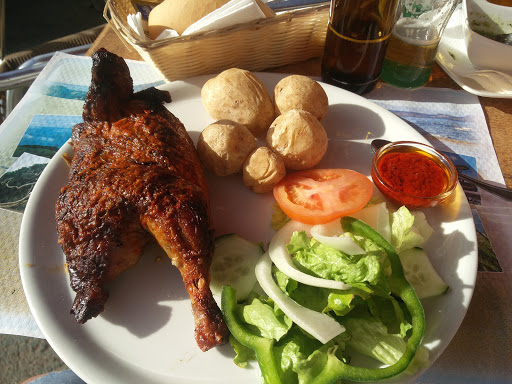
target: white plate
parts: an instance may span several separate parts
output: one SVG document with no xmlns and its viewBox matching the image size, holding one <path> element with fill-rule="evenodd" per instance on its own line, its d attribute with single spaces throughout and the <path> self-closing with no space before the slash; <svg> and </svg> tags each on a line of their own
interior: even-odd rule
<svg viewBox="0 0 512 384">
<path fill-rule="evenodd" d="M 228 345 L 203 353 L 195 344 L 193 333 L 193 320 L 188 297 L 179 274 L 160 250 L 154 247 L 148 249 L 139 264 L 110 284 L 110 296 L 103 314 L 80 326 L 69 313 L 74 295 L 69 286 L 69 277 L 64 268 L 65 258 L 58 244 L 54 216 L 55 204 L 60 188 L 67 183 L 67 166 L 60 156 L 72 148 L 66 144 L 47 166 L 34 188 L 23 218 L 20 239 L 20 266 L 23 285 L 31 309 L 40 328 L 55 351 L 67 365 L 88 383 L 164 383 L 168 384 L 205 383 L 262 383 L 256 363 L 245 369 L 238 368 L 232 361 L 234 354 Z M 458 329 L 469 305 L 476 277 L 477 261 L 475 228 L 467 201 L 460 187 L 448 205 L 424 211 L 436 232 L 426 247 L 435 265 L 452 289 L 445 296 L 424 301 L 428 324 L 424 344 L 431 350 L 431 363 L 442 353 Z M 329 148 L 319 167 L 333 167 L 353 169 L 369 176 L 372 153 L 369 143 L 371 139 L 381 137 L 391 140 L 408 139 L 425 142 L 424 138 L 401 119 L 363 98 L 329 85 L 323 85 L 329 97 L 330 108 L 324 124 L 329 136 Z M 217 235 L 235 232 L 253 241 L 267 243 L 272 235 L 270 227 L 273 199 L 270 193 L 263 195 L 254 194 L 244 187 L 240 175 L 221 178 L 209 177 L 213 218 Z M 199 91 L 208 77 L 201 77 L 182 82 L 175 82 L 162 87 L 169 90 L 174 101 L 167 107 L 186 125 L 194 142 L 203 128 L 213 121 L 202 108 Z M 270 92 L 283 75 L 258 73 Z M 414 380 L 409 377 L 403 382 Z"/>
<path fill-rule="evenodd" d="M 498 98 L 512 98 L 512 77 L 505 73 L 493 70 L 483 69 L 477 69 L 472 63 L 469 58 L 465 38 L 466 28 L 469 28 L 465 19 L 463 9 L 460 4 L 452 15 L 440 41 L 436 58 L 437 62 L 443 69 L 460 87 L 469 92 L 479 96 Z"/>
</svg>

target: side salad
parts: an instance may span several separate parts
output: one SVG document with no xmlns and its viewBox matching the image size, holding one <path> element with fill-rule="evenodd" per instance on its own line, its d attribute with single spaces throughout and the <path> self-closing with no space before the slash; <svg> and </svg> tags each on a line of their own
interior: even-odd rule
<svg viewBox="0 0 512 384">
<path fill-rule="evenodd" d="M 428 352 L 421 345 L 425 329 L 425 318 L 420 298 L 443 294 L 449 288 L 435 270 L 421 247 L 433 232 L 422 212 L 410 212 L 405 206 L 391 213 L 384 203 L 370 205 L 353 215 L 327 224 L 309 225 L 290 220 L 273 236 L 266 253 L 260 244 L 254 244 L 234 234 L 220 237 L 216 242 L 216 252 L 212 268 L 212 291 L 221 297 L 222 311 L 231 332 L 230 342 L 236 353 L 234 363 L 243 368 L 252 360 L 257 360 L 266 384 L 317 383 L 332 383 L 344 380 L 372 382 L 394 376 L 405 371 L 412 373 L 428 363 Z M 356 355 L 370 357 L 375 364 L 360 366 L 354 362 Z"/>
</svg>

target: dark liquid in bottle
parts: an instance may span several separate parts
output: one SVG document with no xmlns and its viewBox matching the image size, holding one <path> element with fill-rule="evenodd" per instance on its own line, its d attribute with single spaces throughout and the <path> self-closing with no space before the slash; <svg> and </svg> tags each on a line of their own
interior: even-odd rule
<svg viewBox="0 0 512 384">
<path fill-rule="evenodd" d="M 358 94 L 362 94 L 368 92 L 374 88 L 379 78 L 388 40 L 395 18 L 395 11 L 397 0 L 381 0 L 365 1 L 366 6 L 362 7 L 357 0 L 347 0 L 343 1 L 335 1 L 335 10 L 331 10 L 332 16 L 328 27 L 322 63 L 322 81 L 335 85 Z"/>
</svg>

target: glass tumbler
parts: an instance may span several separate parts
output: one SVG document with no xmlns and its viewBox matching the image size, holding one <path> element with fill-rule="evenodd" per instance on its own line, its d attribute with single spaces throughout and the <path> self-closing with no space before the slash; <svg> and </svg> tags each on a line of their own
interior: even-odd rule
<svg viewBox="0 0 512 384">
<path fill-rule="evenodd" d="M 401 16 L 393 28 L 385 56 L 381 76 L 382 80 L 392 85 L 403 88 L 416 88 L 425 85 L 428 81 L 434 64 L 439 42 L 442 34 L 459 0 L 404 0 Z"/>
</svg>

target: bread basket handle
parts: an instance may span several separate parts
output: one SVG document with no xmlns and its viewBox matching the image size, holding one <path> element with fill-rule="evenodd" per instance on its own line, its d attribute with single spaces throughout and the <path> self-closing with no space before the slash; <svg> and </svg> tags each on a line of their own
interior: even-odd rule
<svg viewBox="0 0 512 384">
<path fill-rule="evenodd" d="M 125 47 L 131 52 L 133 52 L 133 47 L 129 44 L 126 41 L 121 34 L 118 27 L 116 25 L 114 21 L 110 15 L 112 11 L 111 6 L 111 0 L 107 0 L 104 7 L 103 16 L 113 30 L 121 41 L 122 41 Z"/>
</svg>

